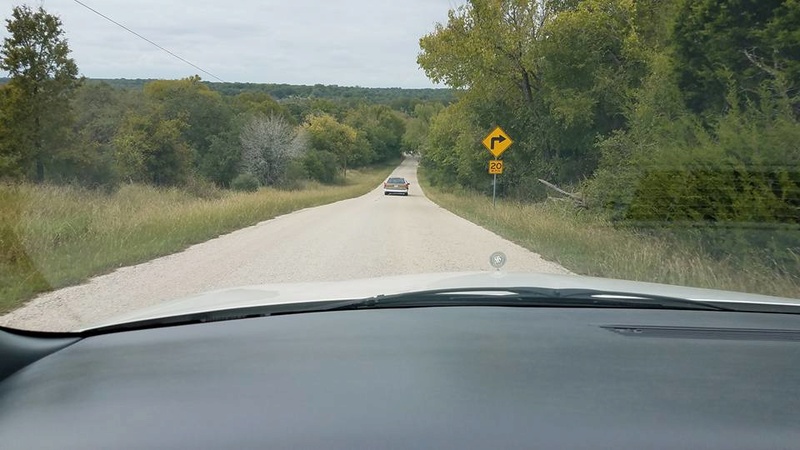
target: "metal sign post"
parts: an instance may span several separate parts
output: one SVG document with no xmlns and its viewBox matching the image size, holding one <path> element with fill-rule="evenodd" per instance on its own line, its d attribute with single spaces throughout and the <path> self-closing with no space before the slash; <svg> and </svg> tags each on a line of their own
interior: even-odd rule
<svg viewBox="0 0 800 450">
<path fill-rule="evenodd" d="M 497 206 L 496 205 L 496 184 L 497 176 L 495 173 L 493 176 L 493 207 Z"/>
</svg>

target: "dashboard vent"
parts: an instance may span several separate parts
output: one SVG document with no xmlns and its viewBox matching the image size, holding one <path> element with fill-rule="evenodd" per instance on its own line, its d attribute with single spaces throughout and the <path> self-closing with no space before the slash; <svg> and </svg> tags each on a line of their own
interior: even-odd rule
<svg viewBox="0 0 800 450">
<path fill-rule="evenodd" d="M 789 341 L 800 342 L 800 330 L 749 329 L 743 328 L 688 327 L 662 326 L 608 325 L 600 327 L 624 336 L 633 337 L 668 338 L 699 339 L 728 340 L 764 341 Z"/>
</svg>

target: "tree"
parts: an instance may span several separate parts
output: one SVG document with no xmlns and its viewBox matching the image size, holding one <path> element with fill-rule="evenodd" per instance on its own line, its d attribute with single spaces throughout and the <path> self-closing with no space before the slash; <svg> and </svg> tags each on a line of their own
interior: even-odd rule
<svg viewBox="0 0 800 450">
<path fill-rule="evenodd" d="M 339 165 L 344 170 L 345 176 L 348 166 L 352 167 L 367 164 L 371 161 L 370 149 L 359 145 L 359 134 L 353 127 L 341 123 L 328 113 L 310 116 L 303 125 L 303 129 L 308 133 L 309 142 L 312 149 L 322 152 L 328 152 L 337 156 Z"/>
<path fill-rule="evenodd" d="M 230 101 L 231 106 L 236 113 L 249 114 L 259 114 L 265 116 L 272 116 L 270 115 L 282 116 L 288 120 L 293 119 L 286 107 L 280 104 L 268 94 L 264 92 L 242 92 L 231 98 Z"/>
<path fill-rule="evenodd" d="M 300 156 L 305 151 L 305 138 L 303 134 L 298 132 L 281 116 L 273 115 L 269 116 L 256 116 L 246 123 L 241 132 L 240 139 L 242 150 L 242 165 L 245 172 L 253 174 L 264 185 L 274 185 L 280 182 L 284 176 L 291 160 Z"/>
<path fill-rule="evenodd" d="M 637 88 L 646 72 L 645 56 L 635 26 L 636 9 L 633 0 L 584 0 L 575 8 L 561 13 L 545 25 L 544 32 L 548 37 L 540 45 L 541 62 L 540 77 L 543 97 L 558 134 L 552 137 L 552 155 L 558 159 L 565 174 L 562 179 L 578 179 L 590 175 L 596 168 L 600 156 L 595 144 L 597 137 L 603 137 L 625 125 L 625 109 L 631 92 Z"/>
<path fill-rule="evenodd" d="M 793 0 L 687 0 L 683 4 L 675 26 L 674 43 L 680 86 L 685 93 L 687 104 L 695 113 L 720 114 L 729 108 L 727 94 L 733 83 L 740 92 L 738 101 L 753 100 L 762 81 L 773 79 L 778 71 L 786 71 L 787 88 L 797 88 L 800 71 L 800 33 L 796 22 L 800 16 L 800 2 Z"/>
<path fill-rule="evenodd" d="M 179 185 L 186 182 L 191 170 L 191 153 L 181 135 L 187 124 L 179 119 L 169 119 L 159 108 L 155 107 L 149 111 L 128 113 L 114 139 L 115 157 L 118 172 L 123 181 L 142 182 L 165 186 Z"/>
<path fill-rule="evenodd" d="M 421 52 L 417 61 L 429 78 L 436 82 L 443 82 L 456 89 L 475 89 L 485 92 L 506 93 L 506 95 L 519 96 L 528 103 L 533 103 L 537 88 L 537 43 L 544 39 L 543 31 L 546 24 L 560 12 L 573 8 L 577 0 L 471 0 L 465 5 L 449 11 L 447 25 L 437 24 L 434 32 L 420 39 Z"/>
<path fill-rule="evenodd" d="M 600 55 L 609 54 L 602 41 L 610 35 L 615 40 L 605 46 L 612 48 L 622 42 L 614 32 L 618 21 L 604 22 L 631 2 L 608 0 L 576 1 L 520 0 L 470 0 L 466 5 L 450 11 L 447 25 L 437 24 L 435 31 L 420 40 L 421 53 L 417 61 L 430 78 L 462 91 L 458 101 L 470 106 L 460 112 L 468 117 L 461 124 L 471 124 L 478 129 L 463 130 L 462 135 L 484 134 L 500 123 L 515 139 L 515 148 L 505 157 L 512 160 L 514 169 L 503 175 L 503 182 L 519 186 L 527 185 L 541 177 L 561 182 L 575 182 L 592 172 L 598 158 L 593 154 L 595 133 L 606 131 L 620 122 L 612 119 L 619 114 L 619 101 L 604 101 L 620 97 L 613 90 L 625 91 L 614 83 L 613 59 L 604 75 L 599 69 L 607 62 L 598 57 L 586 62 L 572 57 L 575 50 L 580 50 L 573 42 L 583 42 L 581 24 L 589 26 L 593 45 L 585 51 L 597 50 Z M 569 46 L 568 59 L 560 62 L 558 52 L 560 46 L 553 41 Z M 472 155 L 465 155 L 464 167 L 471 166 Z"/>
<path fill-rule="evenodd" d="M 443 103 L 433 102 L 421 102 L 416 104 L 411 114 L 406 123 L 405 130 L 402 139 L 402 144 L 404 151 L 413 154 L 420 154 L 425 144 L 429 132 L 430 122 L 444 107 Z"/>
<path fill-rule="evenodd" d="M 141 94 L 133 91 L 116 90 L 107 83 L 86 82 L 77 88 L 71 102 L 71 107 L 74 114 L 71 126 L 71 136 L 70 145 L 60 152 L 50 172 L 49 179 L 57 181 L 76 181 L 85 186 L 112 188 L 116 186 L 118 180 L 115 170 L 113 140 L 118 129 L 127 112 L 133 109 L 141 109 Z"/>
<path fill-rule="evenodd" d="M 0 88 L 0 179 L 7 178 L 20 179 L 28 173 L 28 168 L 33 160 L 32 147 L 29 143 L 30 136 L 19 132 L 16 124 L 21 121 L 17 118 L 22 115 L 18 108 L 25 103 L 20 99 L 21 95 L 20 90 L 7 84 Z"/>
<path fill-rule="evenodd" d="M 471 107 L 467 102 L 459 102 L 447 107 L 432 119 L 429 128 L 423 154 L 423 164 L 432 169 L 431 178 L 435 184 L 445 184 L 454 182 L 471 188 L 480 189 L 486 186 L 485 168 L 484 166 L 488 153 L 476 145 L 482 137 L 480 128 L 475 125 Z"/>
<path fill-rule="evenodd" d="M 401 117 L 387 106 L 383 105 L 369 105 L 363 104 L 348 113 L 345 119 L 345 123 L 353 127 L 363 136 L 373 155 L 371 159 L 375 161 L 384 161 L 401 156 L 402 152 L 402 138 L 405 131 L 405 123 Z"/>
<path fill-rule="evenodd" d="M 71 118 L 69 101 L 75 88 L 79 85 L 77 64 L 69 56 L 70 51 L 59 18 L 48 13 L 41 7 L 35 10 L 23 5 L 13 8 L 12 17 L 6 21 L 9 36 L 4 39 L 0 55 L 0 69 L 7 71 L 12 79 L 3 90 L 3 110 L 0 143 L 0 169 L 11 164 L 18 173 L 33 174 L 34 179 L 40 182 L 44 180 L 46 167 L 63 147 Z"/>
<path fill-rule="evenodd" d="M 232 125 L 229 130 L 219 134 L 211 136 L 207 154 L 199 163 L 198 170 L 213 182 L 220 186 L 229 186 L 239 172 L 241 164 L 241 148 L 239 136 L 240 134 L 239 127 Z"/>
<path fill-rule="evenodd" d="M 220 145 L 227 140 L 225 135 L 231 128 L 232 113 L 218 92 L 212 90 L 197 75 L 179 80 L 159 80 L 148 83 L 143 87 L 146 100 L 162 109 L 164 115 L 169 119 L 180 120 L 185 123 L 181 135 L 191 151 L 194 169 L 201 175 L 220 184 L 225 184 L 230 181 L 228 157 L 216 154 L 215 151 L 229 148 Z"/>
<path fill-rule="evenodd" d="M 338 169 L 337 167 L 338 163 L 337 156 L 328 151 L 320 151 L 311 149 L 302 157 L 302 163 L 306 173 L 310 178 L 323 183 L 331 183 L 335 180 Z"/>
</svg>

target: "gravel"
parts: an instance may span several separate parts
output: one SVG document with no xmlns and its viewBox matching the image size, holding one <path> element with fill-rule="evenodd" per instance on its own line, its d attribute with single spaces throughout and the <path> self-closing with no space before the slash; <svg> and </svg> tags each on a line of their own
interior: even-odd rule
<svg viewBox="0 0 800 450">
<path fill-rule="evenodd" d="M 265 283 L 328 281 L 395 275 L 460 271 L 489 271 L 488 257 L 492 252 L 503 251 L 509 259 L 503 270 L 524 272 L 569 273 L 566 269 L 443 209 L 425 197 L 416 178 L 417 161 L 408 158 L 392 174 L 405 177 L 412 183 L 409 196 L 384 196 L 381 186 L 363 196 L 288 214 L 193 246 L 181 252 L 137 265 L 118 269 L 112 273 L 96 277 L 81 285 L 60 289 L 39 296 L 13 312 L 0 317 L 0 325 L 26 329 L 64 331 L 75 329 L 161 302 L 216 289 Z"/>
</svg>

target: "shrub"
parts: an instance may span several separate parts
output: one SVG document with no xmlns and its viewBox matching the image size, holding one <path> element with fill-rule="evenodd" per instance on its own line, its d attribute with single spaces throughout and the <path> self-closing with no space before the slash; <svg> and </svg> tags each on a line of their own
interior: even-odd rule
<svg viewBox="0 0 800 450">
<path fill-rule="evenodd" d="M 200 176 L 194 176 L 189 179 L 184 187 L 186 191 L 199 198 L 208 199 L 216 199 L 221 198 L 223 191 L 212 182 Z"/>
<path fill-rule="evenodd" d="M 302 159 L 302 162 L 306 172 L 310 178 L 323 183 L 331 183 L 335 180 L 337 172 L 338 162 L 336 155 L 328 151 L 323 151 L 311 150 L 306 153 Z"/>
<path fill-rule="evenodd" d="M 231 186 L 232 190 L 241 191 L 253 192 L 258 190 L 260 186 L 258 179 L 251 173 L 244 173 L 239 175 L 232 181 Z"/>
<path fill-rule="evenodd" d="M 280 180 L 279 179 L 278 187 L 282 189 L 293 190 L 298 190 L 304 188 L 304 183 L 308 178 L 306 169 L 302 161 L 298 159 L 292 159 L 287 163 L 285 172 Z"/>
</svg>

